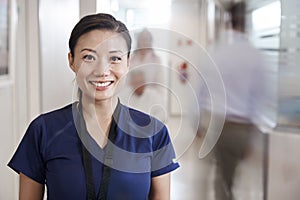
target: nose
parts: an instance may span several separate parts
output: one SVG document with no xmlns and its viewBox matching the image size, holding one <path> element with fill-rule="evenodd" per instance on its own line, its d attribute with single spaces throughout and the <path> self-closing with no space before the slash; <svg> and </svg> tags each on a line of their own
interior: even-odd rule
<svg viewBox="0 0 300 200">
<path fill-rule="evenodd" d="M 95 62 L 94 71 L 93 70 L 94 75 L 99 76 L 105 76 L 109 75 L 110 71 L 110 64 L 107 60 L 106 58 L 101 58 L 100 60 L 99 58 L 97 62 Z"/>
</svg>

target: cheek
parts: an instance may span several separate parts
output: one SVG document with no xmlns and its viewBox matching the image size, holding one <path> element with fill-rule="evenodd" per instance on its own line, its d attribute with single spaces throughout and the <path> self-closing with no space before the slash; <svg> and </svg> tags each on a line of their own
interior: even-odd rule
<svg viewBox="0 0 300 200">
<path fill-rule="evenodd" d="M 128 72 L 129 69 L 127 65 L 122 65 L 124 66 L 117 66 L 112 68 L 112 70 L 117 77 L 119 79 L 120 79 L 126 76 Z"/>
<path fill-rule="evenodd" d="M 76 77 L 76 81 L 79 88 L 83 89 L 84 84 L 85 86 L 84 81 L 85 77 L 81 74 L 79 73 L 77 73 Z"/>
<path fill-rule="evenodd" d="M 76 77 L 77 81 L 84 81 L 82 80 L 86 79 L 87 76 L 92 73 L 92 70 L 88 67 L 80 66 L 78 70 L 76 72 Z"/>
</svg>

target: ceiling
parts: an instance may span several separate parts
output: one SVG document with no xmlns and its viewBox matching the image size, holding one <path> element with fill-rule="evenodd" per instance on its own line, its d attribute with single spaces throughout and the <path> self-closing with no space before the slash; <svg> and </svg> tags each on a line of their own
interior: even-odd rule
<svg viewBox="0 0 300 200">
<path fill-rule="evenodd" d="M 163 3 L 196 3 L 201 0 L 142 0 L 144 1 L 138 0 L 110 0 L 113 1 L 117 1 L 120 7 L 127 8 L 143 8 L 151 6 L 156 1 L 160 4 Z M 214 1 L 218 4 L 220 4 L 226 8 L 227 7 L 229 7 L 231 3 L 235 2 L 244 1 L 242 0 L 212 0 Z"/>
<path fill-rule="evenodd" d="M 119 0 L 118 2 L 120 6 L 121 7 L 140 8 L 144 8 L 152 4 L 154 2 L 152 1 L 157 1 L 160 3 L 168 1 L 171 3 L 171 2 L 176 3 L 174 2 L 178 3 L 182 2 L 183 3 L 195 3 L 201 0 L 149 0 L 142 0 L 144 1 L 138 0 Z M 231 4 L 229 3 L 242 1 L 244 0 L 213 0 L 217 3 L 219 3 L 225 7 L 227 7 Z"/>
<path fill-rule="evenodd" d="M 231 3 L 240 2 L 244 0 L 214 0 L 216 1 L 223 5 L 225 8 L 230 6 Z"/>
</svg>

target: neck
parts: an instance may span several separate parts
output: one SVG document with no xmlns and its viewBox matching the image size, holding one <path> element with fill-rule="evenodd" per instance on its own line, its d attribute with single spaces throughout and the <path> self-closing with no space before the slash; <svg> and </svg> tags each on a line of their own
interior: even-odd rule
<svg viewBox="0 0 300 200">
<path fill-rule="evenodd" d="M 116 107 L 118 102 L 118 98 L 114 97 L 108 100 L 96 101 L 93 99 L 82 97 L 82 111 L 84 119 L 86 123 L 87 129 L 89 133 L 94 139 L 98 144 L 100 147 L 104 147 L 107 141 L 107 140 L 109 133 L 109 128 L 113 117 L 113 113 Z"/>
<path fill-rule="evenodd" d="M 82 109 L 84 116 L 93 117 L 95 117 L 95 114 L 98 119 L 109 119 L 111 118 L 116 107 L 118 102 L 118 98 L 115 96 L 111 98 L 106 100 L 96 101 L 94 99 L 86 98 L 83 95 L 82 100 Z"/>
</svg>

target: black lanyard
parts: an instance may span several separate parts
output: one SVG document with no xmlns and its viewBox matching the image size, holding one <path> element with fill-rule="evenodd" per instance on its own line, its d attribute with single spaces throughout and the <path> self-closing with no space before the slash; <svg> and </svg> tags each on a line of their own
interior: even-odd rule
<svg viewBox="0 0 300 200">
<path fill-rule="evenodd" d="M 109 132 L 108 140 L 109 138 L 109 140 L 107 144 L 104 149 L 103 169 L 102 174 L 102 178 L 99 191 L 99 195 L 97 199 L 97 195 L 95 191 L 95 186 L 92 166 L 91 155 L 83 143 L 82 145 L 82 149 L 84 169 L 85 173 L 87 193 L 87 199 L 90 200 L 106 200 L 107 193 L 110 180 L 111 167 L 113 158 L 113 146 L 115 142 L 116 136 L 117 121 L 119 117 L 120 107 L 120 103 L 118 102 L 116 109 L 114 113 Z M 85 133 L 78 133 L 81 134 L 88 134 L 86 127 L 86 126 L 82 113 L 82 106 L 80 101 L 79 106 L 79 116 L 80 120 L 78 126 L 79 124 L 79 132 L 83 131 Z M 82 136 L 85 137 L 87 136 Z"/>
</svg>

